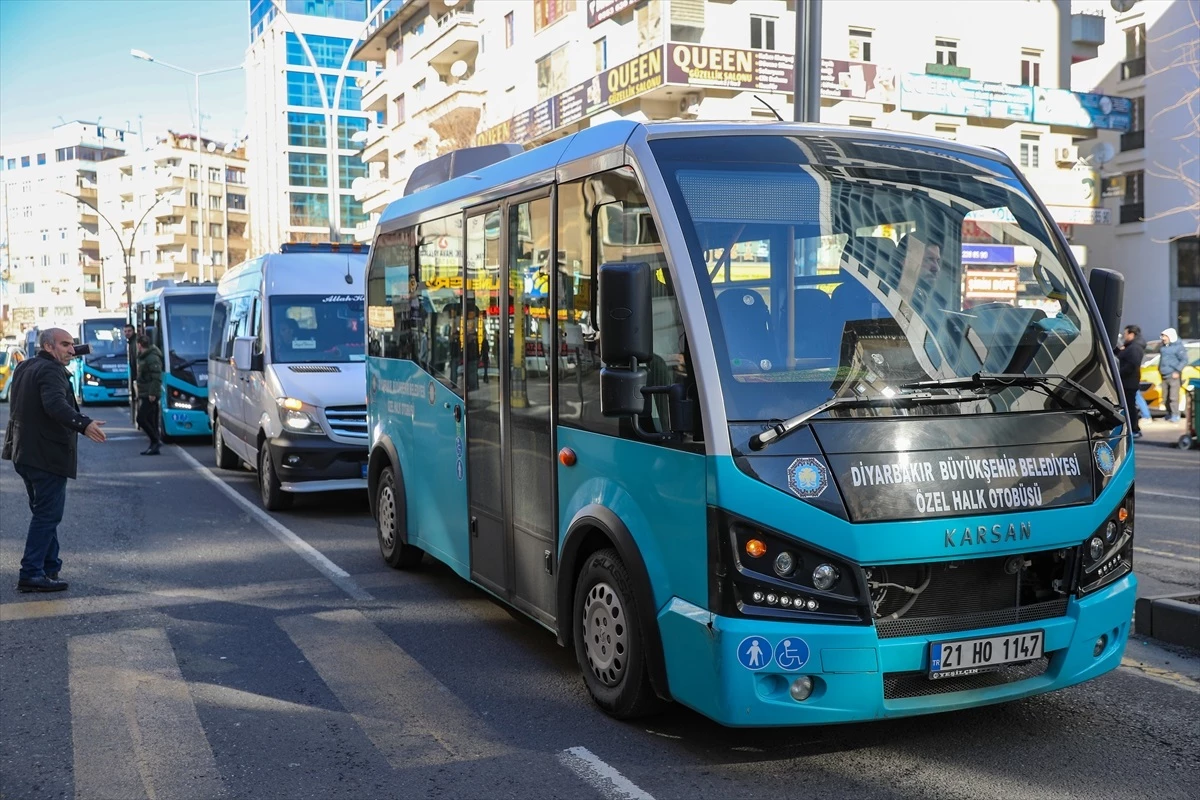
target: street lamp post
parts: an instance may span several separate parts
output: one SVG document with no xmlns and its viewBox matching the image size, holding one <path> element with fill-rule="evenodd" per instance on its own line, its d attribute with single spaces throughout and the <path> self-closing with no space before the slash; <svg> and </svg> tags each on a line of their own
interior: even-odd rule
<svg viewBox="0 0 1200 800">
<path fill-rule="evenodd" d="M 218 69 L 202 71 L 194 71 L 164 62 L 139 49 L 131 49 L 130 54 L 137 59 L 157 64 L 193 77 L 195 105 L 195 137 L 194 148 L 197 154 L 197 162 L 199 186 L 198 214 L 200 229 L 199 241 L 198 278 L 203 281 L 203 262 L 205 258 L 205 240 L 208 234 L 205 222 L 205 205 L 207 201 L 204 189 L 204 166 L 202 162 L 200 97 L 200 77 L 234 71 L 242 69 L 243 64 Z"/>
</svg>

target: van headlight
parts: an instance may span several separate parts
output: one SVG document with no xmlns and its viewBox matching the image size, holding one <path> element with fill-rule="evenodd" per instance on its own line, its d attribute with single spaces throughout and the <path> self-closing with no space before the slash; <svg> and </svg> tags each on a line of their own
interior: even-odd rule
<svg viewBox="0 0 1200 800">
<path fill-rule="evenodd" d="M 281 416 L 284 427 L 288 430 L 295 433 L 318 434 L 324 433 L 317 419 L 315 407 L 294 398 L 283 397 L 277 399 L 281 412 Z"/>
</svg>

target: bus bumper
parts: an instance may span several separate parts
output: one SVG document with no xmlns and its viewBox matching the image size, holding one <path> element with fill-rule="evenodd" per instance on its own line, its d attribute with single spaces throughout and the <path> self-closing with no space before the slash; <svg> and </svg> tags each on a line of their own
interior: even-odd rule
<svg viewBox="0 0 1200 800">
<path fill-rule="evenodd" d="M 727 726 L 789 726 L 857 722 L 955 710 L 1008 701 L 1068 687 L 1096 677 L 1119 666 L 1130 631 L 1137 586 L 1136 576 L 1130 575 L 1091 595 L 1071 601 L 1064 617 L 1002 627 L 879 640 L 874 627 L 796 623 L 718 616 L 676 597 L 658 616 L 672 698 Z M 975 676 L 937 680 L 928 680 L 930 643 L 1024 632 L 1043 630 L 1046 661 Z M 747 637 L 762 639 L 762 660 L 778 651 L 785 638 L 800 639 L 807 645 L 807 661 L 793 669 L 783 670 L 773 656 L 763 669 L 751 670 L 739 661 L 739 647 L 745 659 Z M 811 677 L 812 692 L 803 702 L 793 699 L 789 688 L 801 676 Z M 1098 656 L 1094 652 L 1102 635 L 1106 640 Z"/>
<path fill-rule="evenodd" d="M 127 386 L 121 387 L 92 386 L 84 383 L 81 389 L 82 398 L 84 403 L 126 403 L 129 399 L 129 390 Z"/>
<path fill-rule="evenodd" d="M 364 445 L 338 443 L 324 436 L 278 436 L 267 440 L 268 450 L 283 491 L 296 493 L 367 489 L 366 471 L 368 460 L 368 448 Z"/>
<path fill-rule="evenodd" d="M 163 414 L 163 433 L 169 437 L 208 436 L 212 433 L 210 421 L 206 409 L 194 410 L 183 410 L 166 408 Z"/>
</svg>

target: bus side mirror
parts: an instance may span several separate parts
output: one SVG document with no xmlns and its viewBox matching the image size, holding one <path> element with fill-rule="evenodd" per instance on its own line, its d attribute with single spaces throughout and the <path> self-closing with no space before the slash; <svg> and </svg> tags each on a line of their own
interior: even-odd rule
<svg viewBox="0 0 1200 800">
<path fill-rule="evenodd" d="M 650 360 L 652 353 L 652 315 L 650 293 L 651 271 L 647 263 L 605 263 L 599 269 L 598 323 L 603 367 L 600 374 L 601 413 L 608 418 L 643 414 L 648 401 L 643 391 L 647 382 L 647 371 L 640 365 Z"/>
<path fill-rule="evenodd" d="M 1109 343 L 1117 343 L 1120 339 L 1121 321 L 1123 310 L 1124 276 L 1117 272 L 1101 268 L 1093 268 L 1088 275 L 1089 288 L 1092 294 L 1099 312 L 1104 331 L 1107 332 Z"/>
<path fill-rule="evenodd" d="M 232 360 L 237 372 L 242 373 L 262 369 L 261 355 L 256 356 L 253 351 L 255 337 L 237 337 L 234 341 Z"/>
</svg>

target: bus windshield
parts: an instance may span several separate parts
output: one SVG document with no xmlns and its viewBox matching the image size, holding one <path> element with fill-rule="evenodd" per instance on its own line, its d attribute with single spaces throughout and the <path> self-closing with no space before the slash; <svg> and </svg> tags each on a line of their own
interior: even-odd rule
<svg viewBox="0 0 1200 800">
<path fill-rule="evenodd" d="M 92 352 L 83 358 L 87 364 L 112 363 L 124 363 L 126 359 L 126 341 L 123 330 L 125 321 L 119 317 L 110 319 L 102 319 L 84 320 L 81 325 L 81 342 L 90 346 Z"/>
<path fill-rule="evenodd" d="M 770 420 L 790 417 L 836 397 L 888 397 L 914 382 L 967 377 L 979 372 L 1066 375 L 1106 398 L 1120 398 L 1105 367 L 1104 343 L 1088 317 L 1086 296 L 1035 203 L 1011 168 L 999 162 L 933 146 L 810 135 L 677 138 L 651 141 L 676 210 L 709 319 L 729 420 Z M 1043 387 L 1011 388 L 982 398 L 905 409 L 906 414 L 958 414 L 1063 408 Z M 831 416 L 889 415 L 892 408 L 832 409 Z"/>
<path fill-rule="evenodd" d="M 273 296 L 270 301 L 272 360 L 276 363 L 342 363 L 365 360 L 364 308 L 362 295 L 337 294 L 333 295 Z"/>
<path fill-rule="evenodd" d="M 165 299 L 165 305 L 167 357 L 171 374 L 194 385 L 206 385 L 208 348 L 214 299 L 212 295 L 171 296 Z"/>
</svg>

